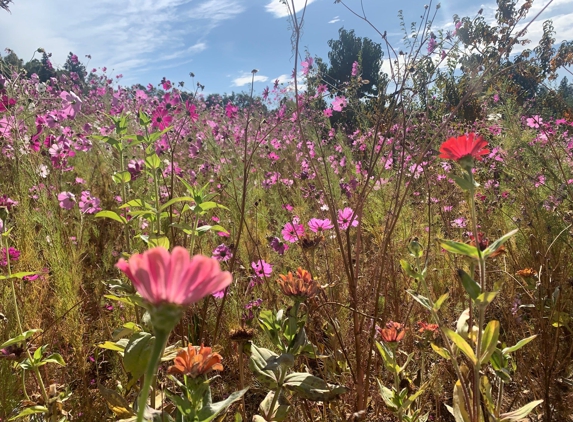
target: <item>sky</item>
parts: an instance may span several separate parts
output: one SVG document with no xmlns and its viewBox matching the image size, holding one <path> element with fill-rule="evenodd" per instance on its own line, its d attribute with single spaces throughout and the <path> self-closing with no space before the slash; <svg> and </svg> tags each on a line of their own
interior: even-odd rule
<svg viewBox="0 0 573 422">
<path fill-rule="evenodd" d="M 40 47 L 53 54 L 52 60 L 55 66 L 62 66 L 69 52 L 77 54 L 88 70 L 106 67 L 108 76 L 123 75 L 119 83 L 124 86 L 136 83 L 157 85 L 163 76 L 175 83 L 183 80 L 190 91 L 198 82 L 205 86 L 205 93 L 230 93 L 250 90 L 253 69 L 258 69 L 255 79 L 255 91 L 259 92 L 276 79 L 284 82 L 289 80 L 294 64 L 294 59 L 286 7 L 277 0 L 13 0 L 10 13 L 0 10 L 0 54 L 5 55 L 4 48 L 9 48 L 27 62 Z M 329 39 L 338 39 L 338 30 L 342 27 L 355 30 L 356 35 L 381 42 L 380 35 L 340 4 L 335 4 L 333 0 L 308 0 L 300 50 L 327 59 Z M 398 12 L 402 8 L 407 28 L 423 14 L 425 3 L 434 8 L 438 1 L 422 0 L 362 0 L 366 14 L 376 28 L 388 34 L 388 39 L 396 48 L 400 48 L 402 37 Z M 541 37 L 543 20 L 553 19 L 557 42 L 573 39 L 573 0 L 554 0 L 544 13 L 529 27 L 528 36 L 534 43 Z M 452 15 L 474 17 L 481 7 L 486 18 L 492 21 L 495 13 L 495 1 L 441 0 L 433 28 L 453 29 Z M 532 19 L 550 0 L 536 0 L 527 18 Z M 360 10 L 361 0 L 344 0 L 350 8 Z M 294 0 L 297 9 L 301 9 L 306 0 Z M 194 80 L 188 75 L 194 73 Z"/>
</svg>

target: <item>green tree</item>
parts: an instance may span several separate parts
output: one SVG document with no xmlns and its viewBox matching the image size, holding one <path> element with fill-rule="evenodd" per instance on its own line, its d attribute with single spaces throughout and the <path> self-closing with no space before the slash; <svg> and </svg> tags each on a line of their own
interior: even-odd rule
<svg viewBox="0 0 573 422">
<path fill-rule="evenodd" d="M 377 97 L 386 84 L 385 79 L 381 71 L 383 52 L 380 44 L 374 42 L 368 38 L 357 37 L 353 30 L 348 31 L 343 28 L 339 29 L 339 40 L 333 39 L 327 42 L 331 50 L 328 54 L 330 65 L 324 76 L 326 82 L 331 85 L 330 89 L 333 94 L 341 94 L 350 81 L 354 62 L 358 62 L 362 78 L 364 82 L 357 93 L 360 98 L 367 96 L 373 97 Z"/>
</svg>

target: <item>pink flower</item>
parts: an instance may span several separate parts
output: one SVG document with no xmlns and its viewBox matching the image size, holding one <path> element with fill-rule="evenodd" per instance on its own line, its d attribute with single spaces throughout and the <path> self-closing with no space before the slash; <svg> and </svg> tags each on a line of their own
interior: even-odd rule
<svg viewBox="0 0 573 422">
<path fill-rule="evenodd" d="M 359 63 L 356 61 L 354 61 L 352 65 L 352 68 L 351 75 L 354 77 L 358 76 L 359 72 Z"/>
<path fill-rule="evenodd" d="M 134 254 L 126 262 L 122 257 L 116 265 L 133 283 L 136 289 L 145 300 L 153 305 L 170 304 L 185 306 L 197 302 L 206 296 L 225 289 L 232 281 L 231 273 L 221 271 L 218 262 L 214 259 L 199 255 L 191 257 L 186 249 L 178 246 L 174 248 L 171 254 L 164 247 L 156 247 L 146 251 L 142 254 Z"/>
<path fill-rule="evenodd" d="M 82 101 L 76 94 L 72 92 L 62 91 L 60 94 L 62 101 L 63 108 L 62 113 L 70 119 L 74 119 L 77 113 L 80 111 L 81 107 Z"/>
<path fill-rule="evenodd" d="M 315 233 L 317 233 L 321 232 L 325 230 L 332 229 L 334 226 L 330 220 L 329 219 L 325 219 L 323 220 L 314 218 L 309 221 L 308 225 L 311 230 Z"/>
<path fill-rule="evenodd" d="M 347 105 L 347 101 L 345 97 L 343 96 L 339 97 L 336 97 L 333 102 L 332 105 L 332 109 L 335 111 L 341 112 L 343 108 L 345 108 Z"/>
<path fill-rule="evenodd" d="M 302 72 L 304 76 L 308 75 L 311 67 L 312 69 L 313 61 L 314 61 L 312 57 L 308 57 L 305 61 L 301 62 Z"/>
<path fill-rule="evenodd" d="M 347 207 L 342 210 L 338 210 L 338 223 L 341 229 L 344 230 L 348 229 L 350 226 L 354 227 L 358 226 L 358 221 L 352 209 Z"/>
<path fill-rule="evenodd" d="M 324 110 L 324 116 L 327 117 L 331 117 L 333 113 L 333 110 L 330 108 Z"/>
<path fill-rule="evenodd" d="M 100 199 L 96 197 L 92 197 L 90 191 L 82 191 L 79 204 L 80 209 L 82 213 L 87 214 L 93 214 L 97 212 L 101 211 L 100 203 Z"/>
<path fill-rule="evenodd" d="M 59 206 L 63 209 L 70 210 L 74 207 L 75 201 L 75 196 L 74 194 L 70 192 L 65 191 L 58 194 L 57 198 L 59 202 Z"/>
<path fill-rule="evenodd" d="M 261 278 L 265 278 L 270 276 L 272 272 L 272 268 L 271 264 L 270 264 L 265 261 L 261 259 L 260 261 L 254 262 L 251 263 L 251 266 L 257 276 Z"/>
<path fill-rule="evenodd" d="M 281 232 L 285 240 L 292 243 L 296 243 L 299 239 L 304 233 L 304 226 L 301 224 L 294 224 L 288 221 Z"/>
</svg>

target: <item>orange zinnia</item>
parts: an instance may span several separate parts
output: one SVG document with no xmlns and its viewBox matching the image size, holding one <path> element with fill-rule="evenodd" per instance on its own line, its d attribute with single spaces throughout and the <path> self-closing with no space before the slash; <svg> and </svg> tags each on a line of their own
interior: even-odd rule
<svg viewBox="0 0 573 422">
<path fill-rule="evenodd" d="M 168 374 L 177 374 L 189 376 L 195 378 L 212 370 L 219 371 L 223 371 L 223 365 L 221 364 L 222 358 L 220 354 L 212 352 L 212 348 L 203 346 L 197 347 L 189 344 L 187 349 L 181 349 L 174 360 L 174 365 L 168 368 Z"/>
<path fill-rule="evenodd" d="M 386 328 L 378 328 L 378 331 L 383 341 L 387 343 L 396 343 L 402 340 L 405 335 L 405 331 L 404 324 L 399 323 L 391 321 L 386 324 Z"/>
<path fill-rule="evenodd" d="M 299 267 L 294 275 L 290 272 L 286 275 L 279 275 L 280 279 L 277 281 L 285 295 L 298 298 L 302 300 L 315 296 L 319 288 L 319 284 L 314 280 L 309 272 Z"/>
</svg>

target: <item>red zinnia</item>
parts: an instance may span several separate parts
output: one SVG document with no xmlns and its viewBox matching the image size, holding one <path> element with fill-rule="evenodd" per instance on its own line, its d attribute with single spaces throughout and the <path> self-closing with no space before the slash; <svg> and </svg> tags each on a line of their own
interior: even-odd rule
<svg viewBox="0 0 573 422">
<path fill-rule="evenodd" d="M 459 161 L 466 157 L 471 157 L 480 160 L 482 155 L 490 154 L 488 149 L 481 149 L 487 146 L 487 141 L 480 136 L 472 133 L 455 138 L 450 138 L 441 145 L 440 150 L 440 158 L 449 159 Z"/>
</svg>

